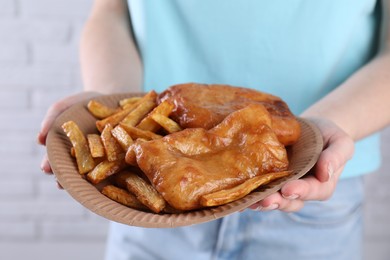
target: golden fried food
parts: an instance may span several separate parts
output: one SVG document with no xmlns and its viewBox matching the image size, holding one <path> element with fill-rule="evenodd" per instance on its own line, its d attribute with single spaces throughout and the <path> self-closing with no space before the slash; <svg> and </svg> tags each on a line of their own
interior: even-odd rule
<svg viewBox="0 0 390 260">
<path fill-rule="evenodd" d="M 88 173 L 87 176 L 88 181 L 89 181 L 94 184 L 97 184 L 106 179 L 110 176 L 116 173 L 117 173 L 126 167 L 126 163 L 122 160 L 114 161 L 110 161 L 106 160 L 101 162 L 97 165 L 97 166 L 93 168 L 93 170 Z"/>
<path fill-rule="evenodd" d="M 173 120 L 166 116 L 159 114 L 153 114 L 151 117 L 152 119 L 160 125 L 169 133 L 173 133 L 182 130 L 182 128 Z"/>
<path fill-rule="evenodd" d="M 101 138 L 105 152 L 108 161 L 117 161 L 124 158 L 125 156 L 125 152 L 117 141 L 112 134 L 112 130 L 113 130 L 112 126 L 108 123 L 104 128 L 101 134 Z"/>
<path fill-rule="evenodd" d="M 136 121 L 134 124 L 138 123 L 139 117 L 140 112 L 143 112 L 145 107 L 145 102 L 151 103 L 152 102 L 154 103 L 157 97 L 157 93 L 154 91 L 150 91 L 140 99 L 136 100 L 133 102 L 124 105 L 123 109 L 118 112 L 113 114 L 110 116 L 98 121 L 96 121 L 96 126 L 97 128 L 101 133 L 105 126 L 105 125 L 110 124 L 114 127 L 125 120 L 131 122 L 132 124 L 135 120 Z M 132 112 L 137 109 L 139 110 L 135 113 L 135 115 L 129 116 L 130 112 L 131 114 Z M 141 104 L 142 108 L 138 108 Z M 134 116 L 138 117 L 134 119 Z"/>
<path fill-rule="evenodd" d="M 271 116 L 272 122 L 272 128 L 275 132 L 280 142 L 285 145 L 290 145 L 296 142 L 300 134 L 300 127 L 299 123 L 289 109 L 286 103 L 278 97 L 252 89 L 213 84 L 210 85 L 191 83 L 172 86 L 160 94 L 159 98 L 161 102 L 167 100 L 175 104 L 175 108 L 171 116 L 183 128 L 194 128 L 198 127 L 210 129 L 220 123 L 227 115 L 252 103 L 259 103 L 265 106 Z"/>
<path fill-rule="evenodd" d="M 290 175 L 292 173 L 289 171 L 283 171 L 281 172 L 275 172 L 262 174 L 251 178 L 240 184 L 231 188 L 222 190 L 216 192 L 203 195 L 200 199 L 200 204 L 206 207 L 217 206 L 225 204 L 239 199 L 247 195 L 254 190 L 260 186 L 267 184 L 277 179 Z"/>
<path fill-rule="evenodd" d="M 112 135 L 121 146 L 123 150 L 123 151 L 127 151 L 129 147 L 133 144 L 133 140 L 132 138 L 126 131 L 122 126 L 118 125 L 111 131 Z"/>
<path fill-rule="evenodd" d="M 145 210 L 149 209 L 143 205 L 135 196 L 126 190 L 117 187 L 113 185 L 108 185 L 104 187 L 103 188 L 101 192 L 103 194 L 109 198 L 124 205 L 135 209 Z"/>
<path fill-rule="evenodd" d="M 68 121 L 63 124 L 62 128 L 68 137 L 71 142 L 75 152 L 75 155 L 79 173 L 84 174 L 91 170 L 95 167 L 95 163 L 89 149 L 88 144 L 86 138 L 81 130 L 76 123 L 72 121 Z"/>
<path fill-rule="evenodd" d="M 174 109 L 174 105 L 171 103 L 166 101 L 161 103 L 158 106 L 153 109 L 153 111 L 148 114 L 137 126 L 137 128 L 148 131 L 156 132 L 157 131 L 161 128 L 160 124 L 156 123 L 152 118 L 152 116 L 157 114 L 160 115 L 165 116 L 169 116 L 173 109 Z"/>
<path fill-rule="evenodd" d="M 134 144 L 134 149 L 138 165 L 148 178 L 156 189 L 173 208 L 181 210 L 191 210 L 201 208 L 200 199 L 203 195 L 234 187 L 253 177 L 266 173 L 284 171 L 288 168 L 288 161 L 285 147 L 279 142 L 271 127 L 271 119 L 269 114 L 262 104 L 252 103 L 246 107 L 230 114 L 218 125 L 209 130 L 201 128 L 190 128 L 168 135 L 161 139 Z"/>
<path fill-rule="evenodd" d="M 142 138 L 143 139 L 149 140 L 162 138 L 162 136 L 154 133 L 154 132 L 146 130 L 139 129 L 139 128 L 127 125 L 120 123 L 120 126 L 134 139 Z"/>
<path fill-rule="evenodd" d="M 123 171 L 117 177 L 116 175 L 117 182 L 122 182 L 121 185 L 125 185 L 128 191 L 135 195 L 137 199 L 151 210 L 156 213 L 160 212 L 165 208 L 166 204 L 164 199 L 155 189 L 150 183 L 146 181 L 137 174 L 131 171 Z"/>
<path fill-rule="evenodd" d="M 95 158 L 100 158 L 105 156 L 105 152 L 103 144 L 100 136 L 96 134 L 88 134 L 87 137 L 88 143 L 92 157 Z"/>
<path fill-rule="evenodd" d="M 120 108 L 111 108 L 106 106 L 95 100 L 91 100 L 87 105 L 89 112 L 97 118 L 102 119 L 112 115 L 120 111 Z"/>
</svg>

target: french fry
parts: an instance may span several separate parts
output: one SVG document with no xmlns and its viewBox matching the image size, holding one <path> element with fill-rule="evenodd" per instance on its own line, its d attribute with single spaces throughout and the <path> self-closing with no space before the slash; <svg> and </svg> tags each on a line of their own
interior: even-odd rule
<svg viewBox="0 0 390 260">
<path fill-rule="evenodd" d="M 152 185 L 136 174 L 127 170 L 126 172 L 121 174 L 126 175 L 122 178 L 125 178 L 126 185 L 127 189 L 137 197 L 137 199 L 151 210 L 156 213 L 160 212 L 166 207 L 166 203 L 162 195 L 158 193 Z"/>
<path fill-rule="evenodd" d="M 201 196 L 200 201 L 200 205 L 207 207 L 223 205 L 241 198 L 245 196 L 257 188 L 270 182 L 283 177 L 290 175 L 292 171 L 284 171 L 280 172 L 276 172 L 263 174 L 249 179 L 241 184 L 229 189 L 222 190 L 212 193 Z"/>
<path fill-rule="evenodd" d="M 121 123 L 129 126 L 134 126 L 138 124 L 155 106 L 156 108 L 156 102 L 151 100 L 145 100 L 147 101 L 141 103 L 122 120 Z"/>
<path fill-rule="evenodd" d="M 148 210 L 148 208 L 144 205 L 132 194 L 126 190 L 117 187 L 113 185 L 108 185 L 104 187 L 103 188 L 101 192 L 103 194 L 109 198 L 124 205 L 135 209 L 144 210 Z"/>
<path fill-rule="evenodd" d="M 165 116 L 169 116 L 172 111 L 174 108 L 174 104 L 170 102 L 166 101 L 163 102 L 153 109 L 153 111 L 148 114 L 137 126 L 137 128 L 144 130 L 155 132 L 159 129 L 162 127 L 157 123 L 157 122 L 153 120 L 151 116 L 156 113 Z"/>
<path fill-rule="evenodd" d="M 113 126 L 115 126 L 127 116 L 136 106 L 136 104 L 133 104 L 133 106 L 130 106 L 104 119 L 97 121 L 96 122 L 96 126 L 99 131 L 102 132 L 105 126 L 105 125 L 110 124 Z"/>
<path fill-rule="evenodd" d="M 84 174 L 91 170 L 95 167 L 95 163 L 90 153 L 86 138 L 76 123 L 72 121 L 68 121 L 63 124 L 62 128 L 68 137 L 73 146 L 75 150 L 75 155 L 79 173 Z"/>
<path fill-rule="evenodd" d="M 155 113 L 157 114 L 152 114 L 151 117 L 154 121 L 161 125 L 168 133 L 173 133 L 182 130 L 182 129 L 176 122 L 169 118 L 163 115 L 159 114 Z"/>
<path fill-rule="evenodd" d="M 162 136 L 149 131 L 142 130 L 136 127 L 131 126 L 121 123 L 120 122 L 120 126 L 134 139 L 142 138 L 143 139 L 149 140 L 158 139 L 162 138 Z"/>
<path fill-rule="evenodd" d="M 124 106 L 123 110 L 108 117 L 104 119 L 100 120 L 96 122 L 96 126 L 101 133 L 104 128 L 105 124 L 110 124 L 114 127 L 125 118 L 131 112 L 135 109 L 142 103 L 148 100 L 156 101 L 157 93 L 154 91 L 150 91 L 140 99 L 137 101 L 133 103 Z"/>
<path fill-rule="evenodd" d="M 117 125 L 111 132 L 113 136 L 116 140 L 121 146 L 124 151 L 127 151 L 131 144 L 133 144 L 133 140 L 132 138 L 121 125 Z"/>
<path fill-rule="evenodd" d="M 122 170 L 126 165 L 124 161 L 123 160 L 113 161 L 111 162 L 107 160 L 105 160 L 97 165 L 92 171 L 87 174 L 87 178 L 91 183 L 96 184 L 97 184 L 104 180 L 110 176 Z"/>
<path fill-rule="evenodd" d="M 104 147 L 102 143 L 102 141 L 99 135 L 95 134 L 88 134 L 87 137 L 88 142 L 91 154 L 93 158 L 97 158 L 104 157 L 105 153 Z"/>
<path fill-rule="evenodd" d="M 116 161 L 124 158 L 125 153 L 121 146 L 120 145 L 113 136 L 112 133 L 113 127 L 109 124 L 107 124 L 103 130 L 101 135 L 101 139 L 103 144 L 106 156 L 108 161 Z"/>
<path fill-rule="evenodd" d="M 104 105 L 95 100 L 92 100 L 88 102 L 87 107 L 90 113 L 99 119 L 103 119 L 112 115 L 122 110 L 119 108 L 111 108 Z"/>
<path fill-rule="evenodd" d="M 133 104 L 137 102 L 142 98 L 140 97 L 129 97 L 131 98 L 126 98 L 119 101 L 119 103 L 120 107 L 124 108 L 126 106 L 130 104 Z"/>
</svg>

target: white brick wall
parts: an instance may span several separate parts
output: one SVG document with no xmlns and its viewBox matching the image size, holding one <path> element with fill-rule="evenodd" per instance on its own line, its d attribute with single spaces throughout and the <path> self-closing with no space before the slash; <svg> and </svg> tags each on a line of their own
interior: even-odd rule
<svg viewBox="0 0 390 260">
<path fill-rule="evenodd" d="M 56 100 L 81 89 L 81 83 L 78 62 L 78 44 L 82 25 L 85 20 L 93 0 L 0 0 L 0 259 L 39 259 L 102 259 L 107 228 L 107 221 L 86 210 L 66 193 L 57 189 L 53 177 L 42 174 L 39 169 L 41 158 L 45 150 L 37 145 L 35 139 L 42 118 L 48 107 Z M 390 259 L 390 231 L 388 223 L 390 216 L 390 190 L 385 187 L 390 184 L 390 128 L 384 134 L 384 165 L 380 172 L 369 177 L 367 182 L 368 198 L 366 207 L 367 231 L 366 246 L 368 259 Z"/>
</svg>

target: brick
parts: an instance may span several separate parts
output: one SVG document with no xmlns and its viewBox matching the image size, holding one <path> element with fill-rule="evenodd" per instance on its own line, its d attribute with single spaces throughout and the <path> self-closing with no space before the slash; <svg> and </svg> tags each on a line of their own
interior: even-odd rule
<svg viewBox="0 0 390 260">
<path fill-rule="evenodd" d="M 0 111 L 0 122 L 2 122 L 0 125 L 0 131 L 11 133 L 25 135 L 27 130 L 32 131 L 28 134 L 34 135 L 38 134 L 38 130 L 40 129 L 40 125 L 43 118 L 44 114 L 43 112 L 39 112 L 24 110 L 18 110 L 16 111 Z"/>
<path fill-rule="evenodd" d="M 42 222 L 41 226 L 42 230 L 41 233 L 44 240 L 52 240 L 57 241 L 70 240 L 74 241 L 78 240 L 81 241 L 85 240 L 92 241 L 103 241 L 107 234 L 108 224 L 108 220 L 105 224 L 99 223 L 91 223 L 87 221 L 62 220 L 60 221 L 46 221 Z"/>
<path fill-rule="evenodd" d="M 5 67 L 0 70 L 0 88 L 17 88 L 21 89 L 54 87 L 57 88 L 72 88 L 74 85 L 74 78 L 72 69 L 64 66 L 55 65 L 51 64 L 51 65 L 35 67 L 10 67 L 12 68 Z"/>
<path fill-rule="evenodd" d="M 13 155 L 11 156 L 3 157 L 0 161 L 1 169 L 1 173 L 10 177 L 19 176 L 24 177 L 37 176 L 44 175 L 40 169 L 41 157 L 36 156 L 24 157 L 18 157 Z"/>
<path fill-rule="evenodd" d="M 32 92 L 31 99 L 32 107 L 35 109 L 42 109 L 46 110 L 47 109 L 56 102 L 62 99 L 75 93 L 76 92 L 70 89 L 53 89 L 47 88 L 49 89 L 42 89 L 36 90 Z"/>
<path fill-rule="evenodd" d="M 9 198 L 6 200 L 0 200 L 0 220 L 4 222 L 12 220 L 23 220 L 27 219 L 31 220 L 40 221 L 58 220 L 65 219 L 78 220 L 83 219 L 85 215 L 83 206 L 78 203 L 72 199 L 66 201 L 62 200 L 61 201 L 49 200 L 38 200 L 34 198 L 25 199 L 21 200 Z"/>
<path fill-rule="evenodd" d="M 37 185 L 38 195 L 40 199 L 47 200 L 49 201 L 52 200 L 58 201 L 63 200 L 67 201 L 70 199 L 70 195 L 64 190 L 62 190 L 58 188 L 54 177 L 52 178 L 48 178 L 48 176 L 46 176 L 42 174 L 42 175 L 37 178 Z"/>
<path fill-rule="evenodd" d="M 19 241 L 22 240 L 32 240 L 36 238 L 37 236 L 37 229 L 34 221 L 28 220 L 25 220 L 21 221 L 14 221 L 0 222 L 0 241 L 4 241 L 15 240 Z"/>
<path fill-rule="evenodd" d="M 0 46 L 0 66 L 19 65 L 27 65 L 28 61 L 28 49 L 27 44 L 23 43 L 1 43 Z"/>
<path fill-rule="evenodd" d="M 15 1 L 11 0 L 0 0 L 0 15 L 4 17 L 11 16 L 15 15 L 16 13 L 16 6 Z"/>
<path fill-rule="evenodd" d="M 28 259 L 37 260 L 35 259 L 44 260 L 52 259 L 59 260 L 68 260 L 73 259 L 77 260 L 82 259 L 104 260 L 105 241 L 79 241 L 81 240 L 73 241 L 63 241 L 59 242 L 55 241 L 37 241 L 32 241 L 34 242 L 19 241 L 17 242 L 13 241 L 0 243 L 0 259 L 5 260 L 20 260 Z"/>
<path fill-rule="evenodd" d="M 32 155 L 34 150 L 34 147 L 37 146 L 35 138 L 36 134 L 29 132 L 21 134 L 22 133 L 8 131 L 0 135 L 0 153 L 1 157 L 13 155 L 23 156 L 24 157 Z"/>
<path fill-rule="evenodd" d="M 33 47 L 33 61 L 39 63 L 64 63 L 67 65 L 78 65 L 78 57 L 79 55 L 78 50 L 78 46 L 74 45 L 47 44 L 34 44 Z"/>
<path fill-rule="evenodd" d="M 19 109 L 17 110 L 27 109 L 27 108 L 29 104 L 29 94 L 27 91 L 19 90 L 2 89 L 1 91 L 0 100 L 0 109 Z"/>
<path fill-rule="evenodd" d="M 66 17 L 70 17 L 85 18 L 90 11 L 93 1 L 94 0 L 69 0 L 65 1 L 57 0 L 33 0 L 35 1 L 27 0 L 19 0 L 21 9 L 21 13 L 23 16 L 54 17 L 59 17 L 57 16 Z"/>
<path fill-rule="evenodd" d="M 71 40 L 70 38 L 72 44 L 75 44 L 79 46 L 81 37 L 82 35 L 85 24 L 85 21 L 74 21 L 72 29 L 72 35 Z"/>
<path fill-rule="evenodd" d="M 0 197 L 4 198 L 7 197 L 7 198 L 20 199 L 28 198 L 34 196 L 35 192 L 34 184 L 32 180 L 32 178 L 23 178 L 19 176 L 15 176 L 9 177 L 9 175 L 5 175 L 2 179 L 0 183 Z"/>
<path fill-rule="evenodd" d="M 35 43 L 66 43 L 71 39 L 72 30 L 71 23 L 68 21 L 53 19 L 14 19 L 10 20 L 5 20 L 0 23 L 0 37 L 3 42 L 13 43 L 14 42 L 25 42 L 27 41 Z"/>
</svg>

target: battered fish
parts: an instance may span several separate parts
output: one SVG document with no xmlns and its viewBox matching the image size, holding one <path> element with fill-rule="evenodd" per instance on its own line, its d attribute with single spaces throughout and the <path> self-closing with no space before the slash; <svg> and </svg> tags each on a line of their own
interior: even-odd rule
<svg viewBox="0 0 390 260">
<path fill-rule="evenodd" d="M 221 119 L 220 123 L 208 130 L 203 128 L 190 128 L 168 135 L 163 138 L 135 144 L 135 152 L 138 165 L 146 175 L 156 189 L 171 206 L 179 210 L 191 210 L 201 208 L 200 196 L 236 186 L 251 178 L 265 173 L 285 171 L 288 167 L 288 160 L 285 147 L 279 141 L 271 127 L 271 118 L 268 111 L 262 104 L 250 102 L 245 107 L 238 110 Z"/>
<path fill-rule="evenodd" d="M 158 96 L 160 101 L 169 100 L 176 106 L 171 116 L 182 128 L 201 128 L 210 129 L 217 125 L 227 116 L 231 113 L 254 103 L 260 103 L 265 107 L 270 114 L 272 123 L 272 128 L 276 134 L 280 142 L 285 145 L 290 145 L 294 143 L 298 140 L 300 133 L 300 125 L 284 101 L 278 97 L 262 92 L 251 89 L 231 86 L 227 85 L 189 83 L 172 86 Z"/>
</svg>

